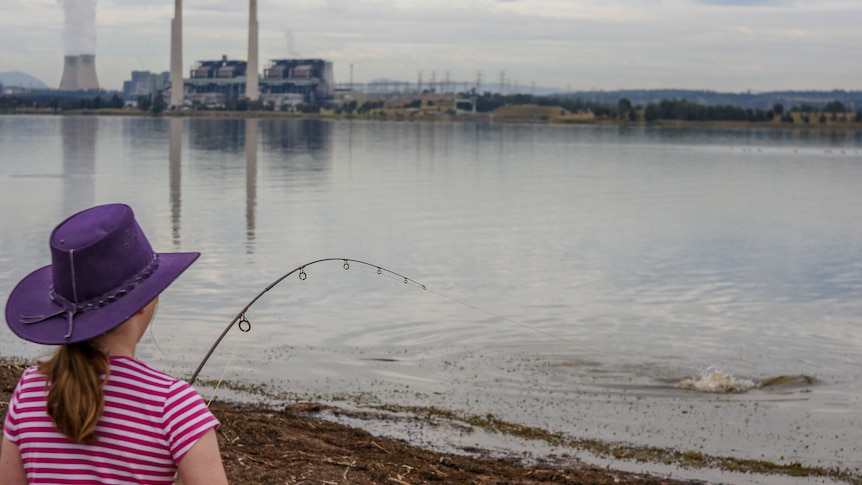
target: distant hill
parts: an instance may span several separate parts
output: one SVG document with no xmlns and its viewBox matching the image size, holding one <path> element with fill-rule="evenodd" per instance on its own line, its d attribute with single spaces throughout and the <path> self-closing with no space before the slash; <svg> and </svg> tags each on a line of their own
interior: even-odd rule
<svg viewBox="0 0 862 485">
<path fill-rule="evenodd" d="M 805 105 L 820 107 L 836 99 L 854 111 L 862 108 L 862 91 L 847 91 L 843 90 L 825 91 L 782 91 L 751 93 L 726 93 L 702 90 L 666 89 L 650 90 L 583 91 L 561 93 L 557 92 L 556 96 L 613 105 L 618 103 L 621 98 L 627 98 L 635 105 L 646 105 L 650 103 L 657 103 L 663 100 L 683 100 L 704 105 L 730 105 L 756 109 L 771 109 L 777 102 L 787 108 Z"/>
<path fill-rule="evenodd" d="M 18 71 L 12 71 L 10 72 L 0 72 L 0 84 L 7 87 L 41 88 L 40 89 L 48 88 L 48 86 L 40 80 L 26 73 Z"/>
</svg>

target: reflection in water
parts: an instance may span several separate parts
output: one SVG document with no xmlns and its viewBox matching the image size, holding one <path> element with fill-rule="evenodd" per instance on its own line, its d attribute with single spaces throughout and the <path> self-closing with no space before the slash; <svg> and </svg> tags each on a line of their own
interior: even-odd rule
<svg viewBox="0 0 862 485">
<path fill-rule="evenodd" d="M 253 245 L 255 234 L 255 216 L 256 194 L 257 172 L 258 127 L 258 120 L 248 119 L 245 122 L 245 143 L 246 165 L 246 223 L 247 251 L 249 254 L 253 253 Z"/>
<path fill-rule="evenodd" d="M 331 160 L 333 123 L 314 120 L 266 120 L 261 122 L 261 133 L 263 149 L 267 152 L 282 155 L 273 160 L 273 171 L 277 173 L 298 171 L 303 172 L 325 171 L 330 168 Z"/>
<path fill-rule="evenodd" d="M 170 128 L 169 158 L 170 170 L 170 200 L 173 242 L 175 247 L 180 245 L 180 224 L 181 202 L 181 173 L 182 157 L 181 152 L 182 148 L 183 120 L 178 118 L 170 118 Z"/>
<path fill-rule="evenodd" d="M 240 119 L 220 120 L 194 119 L 189 119 L 189 137 L 190 147 L 194 150 L 213 151 L 234 153 L 238 152 L 243 144 L 244 127 L 245 121 Z"/>
<path fill-rule="evenodd" d="M 63 171 L 64 177 L 63 198 L 63 208 L 65 213 L 70 214 L 94 205 L 95 195 L 95 189 L 94 184 L 96 133 L 98 126 L 98 119 L 93 117 L 63 116 L 61 120 L 61 127 L 63 151 Z"/>
</svg>

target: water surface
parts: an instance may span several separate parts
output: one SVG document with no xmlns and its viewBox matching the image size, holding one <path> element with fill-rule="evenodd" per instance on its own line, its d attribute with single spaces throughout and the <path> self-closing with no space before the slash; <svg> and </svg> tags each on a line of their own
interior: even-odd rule
<svg viewBox="0 0 862 485">
<path fill-rule="evenodd" d="M 296 399 L 358 399 L 361 403 L 433 406 L 508 420 L 575 436 L 806 465 L 860 469 L 862 452 L 862 297 L 862 132 L 841 132 L 522 125 L 0 116 L 0 298 L 28 272 L 49 262 L 47 235 L 59 220 L 89 205 L 118 201 L 132 204 L 154 247 L 161 251 L 202 251 L 201 260 L 164 294 L 153 330 L 144 340 L 140 356 L 177 375 L 188 378 L 220 331 L 257 292 L 289 270 L 319 258 L 352 258 L 373 263 L 344 270 L 340 261 L 309 266 L 304 282 L 293 276 L 274 289 L 248 312 L 252 332 L 230 332 L 201 374 L 202 379 L 266 384 Z M 45 350 L 19 340 L 0 328 L 0 353 L 31 358 Z M 376 274 L 376 264 L 412 278 L 428 289 Z M 782 375 L 791 379 L 764 388 L 759 384 Z"/>
</svg>

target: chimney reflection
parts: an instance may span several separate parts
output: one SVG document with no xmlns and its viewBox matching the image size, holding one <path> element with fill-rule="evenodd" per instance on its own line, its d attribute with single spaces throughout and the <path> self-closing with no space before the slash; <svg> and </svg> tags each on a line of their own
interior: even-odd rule
<svg viewBox="0 0 862 485">
<path fill-rule="evenodd" d="M 170 139 L 169 144 L 169 172 L 171 219 L 172 227 L 172 239 L 175 247 L 180 246 L 181 199 L 181 179 L 182 153 L 183 120 L 179 118 L 169 118 Z"/>
<path fill-rule="evenodd" d="M 258 120 L 250 119 L 245 119 L 245 146 L 246 168 L 246 222 L 247 252 L 250 254 L 254 252 L 255 227 L 256 191 L 257 167 L 258 133 L 259 131 Z"/>
<path fill-rule="evenodd" d="M 63 151 L 63 207 L 65 213 L 71 214 L 95 205 L 95 153 L 98 119 L 93 117 L 73 116 L 62 116 L 61 121 L 61 131 Z"/>
</svg>

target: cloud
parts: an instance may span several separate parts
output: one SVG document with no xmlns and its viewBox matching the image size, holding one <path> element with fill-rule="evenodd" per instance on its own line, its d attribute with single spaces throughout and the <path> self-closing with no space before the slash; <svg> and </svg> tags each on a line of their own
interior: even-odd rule
<svg viewBox="0 0 862 485">
<path fill-rule="evenodd" d="M 726 6 L 753 6 L 776 5 L 780 5 L 789 6 L 795 3 L 794 1 L 782 0 L 699 0 L 698 3 L 709 5 Z"/>
<path fill-rule="evenodd" d="M 336 80 L 346 81 L 353 63 L 356 83 L 380 77 L 415 81 L 420 70 L 428 80 L 434 70 L 439 80 L 448 72 L 453 79 L 474 81 L 479 70 L 485 79 L 499 79 L 500 70 L 513 82 L 581 88 L 685 87 L 724 90 L 796 88 L 861 88 L 862 65 L 854 62 L 856 46 L 862 45 L 862 33 L 857 24 L 862 15 L 862 2 L 786 0 L 360 0 L 259 0 L 261 63 L 295 54 L 326 57 L 334 61 Z M 169 63 L 170 22 L 173 15 L 172 0 L 99 0 L 96 29 L 99 79 L 105 86 L 118 88 L 132 69 L 167 70 Z M 12 1 L 0 19 L 0 45 L 11 46 L 0 51 L 0 65 L 7 69 L 29 72 L 51 85 L 59 82 L 63 52 L 63 10 L 57 0 Z M 240 0 L 184 0 L 184 69 L 189 70 L 195 61 L 227 56 L 244 59 L 246 55 L 248 2 Z"/>
</svg>

